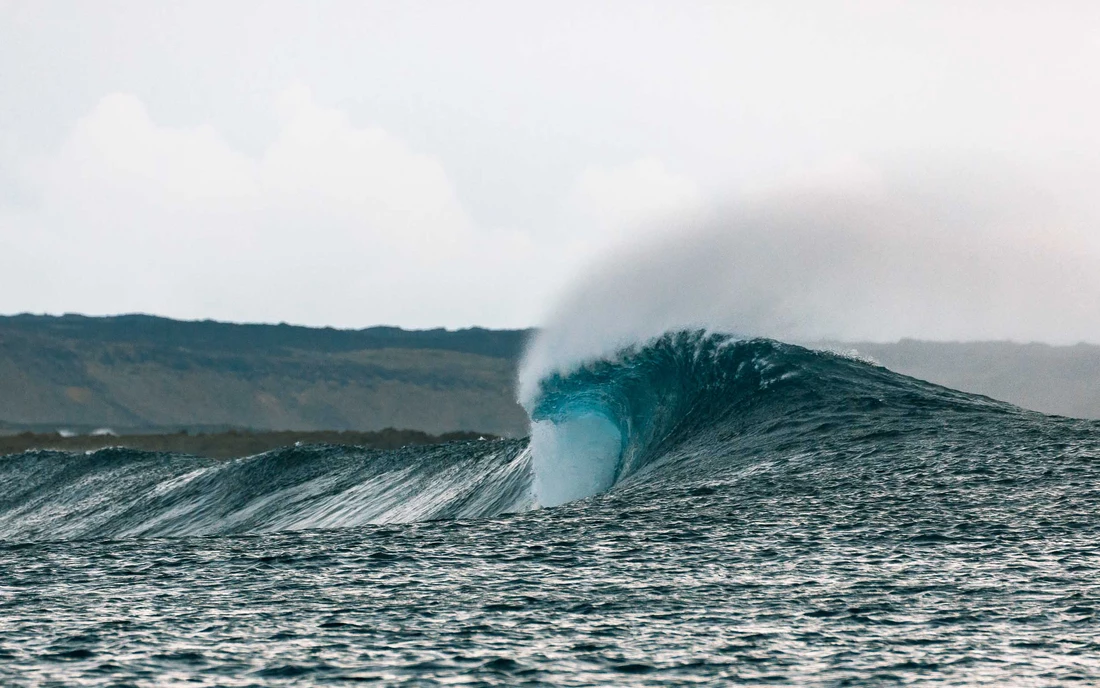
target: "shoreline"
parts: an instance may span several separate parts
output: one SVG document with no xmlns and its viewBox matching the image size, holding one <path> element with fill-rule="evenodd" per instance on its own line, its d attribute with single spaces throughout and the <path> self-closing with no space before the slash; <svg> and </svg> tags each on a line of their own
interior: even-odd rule
<svg viewBox="0 0 1100 688">
<path fill-rule="evenodd" d="M 158 434 L 90 435 L 64 436 L 59 433 L 40 433 L 28 432 L 0 436 L 0 457 L 19 454 L 33 450 L 51 450 L 75 452 L 93 451 L 110 447 L 120 447 L 143 451 L 175 453 L 218 459 L 238 458 L 297 444 L 337 444 L 384 450 L 390 450 L 412 445 L 427 445 L 458 441 L 495 440 L 497 435 L 467 431 L 458 431 L 434 435 L 420 431 L 387 428 L 379 431 L 281 431 L 231 430 L 223 432 L 191 434 L 185 431 Z"/>
</svg>

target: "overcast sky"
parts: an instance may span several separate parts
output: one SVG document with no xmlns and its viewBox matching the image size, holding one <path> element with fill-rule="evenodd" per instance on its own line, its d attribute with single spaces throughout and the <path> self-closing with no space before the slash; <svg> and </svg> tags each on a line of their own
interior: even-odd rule
<svg viewBox="0 0 1100 688">
<path fill-rule="evenodd" d="M 690 235 L 688 218 L 811 184 L 850 193 L 884 193 L 881 167 L 914 169 L 925 179 L 1005 175 L 1014 202 L 1027 195 L 1027 210 L 1065 252 L 1081 255 L 1100 246 L 1095 210 L 1100 138 L 1100 3 L 1090 2 L 545 2 L 55 2 L 0 0 L 0 312 L 145 312 L 177 317 L 361 327 L 381 323 L 408 326 L 535 326 L 554 310 L 557 295 L 623 243 Z M 969 208 L 966 184 L 938 204 Z M 918 325 L 886 328 L 882 336 L 922 335 Z M 1043 339 L 1043 331 L 1015 328 L 1004 336 Z M 1033 279 L 1067 279 L 1055 270 Z"/>
</svg>

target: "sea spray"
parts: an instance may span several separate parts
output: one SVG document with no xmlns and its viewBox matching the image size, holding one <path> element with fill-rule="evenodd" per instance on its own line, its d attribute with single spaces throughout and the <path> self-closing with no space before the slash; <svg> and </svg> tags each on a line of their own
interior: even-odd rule
<svg viewBox="0 0 1100 688">
<path fill-rule="evenodd" d="M 856 190 L 813 188 L 779 190 L 695 216 L 669 221 L 664 232 L 644 238 L 632 237 L 606 254 L 558 296 L 526 349 L 518 376 L 518 400 L 528 408 L 542 381 L 554 373 L 564 374 L 670 332 L 697 329 L 793 342 L 830 341 L 891 341 L 906 337 L 949 340 L 1011 340 L 1065 343 L 1100 340 L 1100 247 L 1093 226 L 1020 181 L 979 178 L 954 170 L 936 170 L 935 176 L 885 168 L 872 188 Z"/>
</svg>

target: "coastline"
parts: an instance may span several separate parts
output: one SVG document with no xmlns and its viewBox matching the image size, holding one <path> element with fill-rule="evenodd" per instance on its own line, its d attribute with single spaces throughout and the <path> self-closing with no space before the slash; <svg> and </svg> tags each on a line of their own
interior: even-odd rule
<svg viewBox="0 0 1100 688">
<path fill-rule="evenodd" d="M 238 458 L 297 444 L 326 444 L 349 445 L 382 450 L 396 449 L 407 445 L 426 445 L 460 441 L 497 440 L 495 435 L 466 431 L 451 432 L 435 435 L 415 430 L 388 429 L 372 432 L 344 431 L 265 431 L 241 429 L 222 432 L 191 434 L 185 431 L 158 434 L 90 435 L 64 436 L 59 433 L 37 433 L 29 432 L 0 436 L 0 457 L 35 450 L 55 450 L 73 452 L 84 452 L 116 447 L 155 452 L 166 452 L 220 459 Z"/>
</svg>

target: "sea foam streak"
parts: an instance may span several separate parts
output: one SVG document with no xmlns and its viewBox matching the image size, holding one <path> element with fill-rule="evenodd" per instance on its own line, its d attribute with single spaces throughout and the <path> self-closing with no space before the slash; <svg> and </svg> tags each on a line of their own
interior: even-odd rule
<svg viewBox="0 0 1100 688">
<path fill-rule="evenodd" d="M 457 443 L 392 451 L 377 451 L 329 445 L 294 447 L 229 461 L 116 449 L 80 454 L 40 451 L 0 458 L 0 482 L 7 487 L 0 502 L 0 539 L 11 541 L 53 539 L 204 535 L 269 532 L 449 518 L 476 518 L 529 508 L 530 459 L 524 441 Z"/>
</svg>

